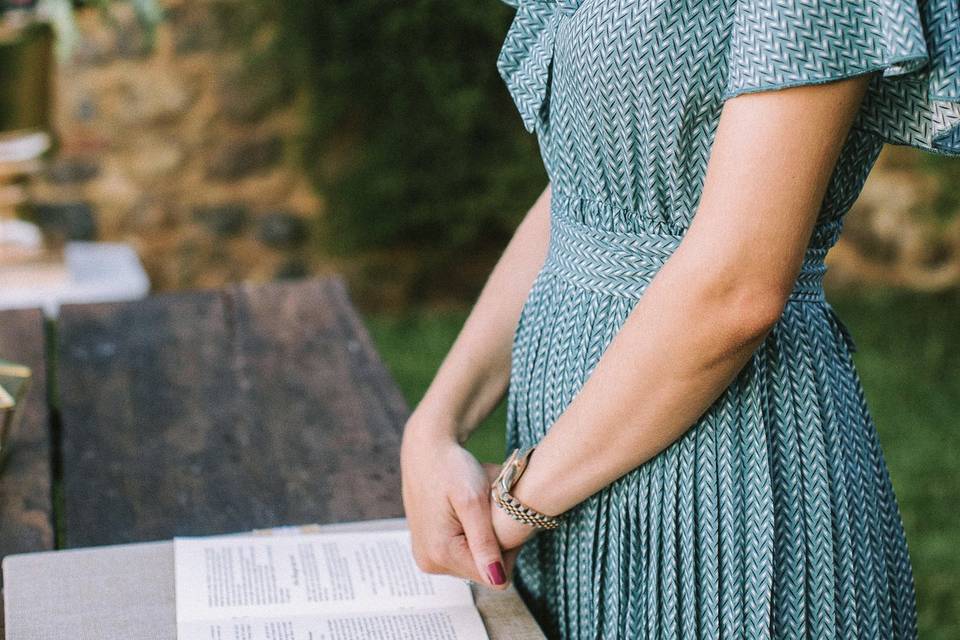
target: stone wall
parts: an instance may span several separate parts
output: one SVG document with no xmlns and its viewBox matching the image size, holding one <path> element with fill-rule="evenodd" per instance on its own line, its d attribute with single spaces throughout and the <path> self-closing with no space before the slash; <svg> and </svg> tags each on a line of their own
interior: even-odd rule
<svg viewBox="0 0 960 640">
<path fill-rule="evenodd" d="M 315 234 L 324 207 L 297 158 L 303 140 L 306 97 L 286 72 L 276 45 L 279 34 L 275 3 L 246 0 L 160 0 L 166 14 L 152 42 L 127 5 L 115 2 L 106 21 L 97 9 L 78 10 L 81 38 L 70 60 L 57 69 L 54 121 L 60 145 L 44 175 L 31 186 L 37 216 L 48 230 L 74 239 L 128 240 L 141 253 L 155 290 L 216 286 L 229 281 L 299 276 L 324 270 L 333 263 L 322 255 Z M 828 257 L 827 288 L 876 284 L 931 290 L 960 286 L 960 171 L 919 152 L 888 146 L 849 218 L 841 241 Z M 368 276 L 370 256 L 354 256 L 338 265 L 366 300 L 388 299 L 389 282 L 406 277 L 392 264 L 392 279 Z M 495 256 L 478 260 L 476 284 L 478 290 Z"/>
<path fill-rule="evenodd" d="M 888 145 L 881 154 L 858 200 L 846 219 L 841 239 L 828 255 L 826 287 L 836 289 L 872 286 L 894 287 L 931 292 L 960 287 L 960 162 L 901 146 Z"/>
<path fill-rule="evenodd" d="M 97 9 L 82 9 L 76 14 L 81 37 L 69 60 L 56 69 L 54 123 L 59 145 L 44 175 L 31 186 L 38 218 L 48 229 L 74 239 L 125 240 L 136 246 L 157 289 L 212 286 L 241 279 L 261 280 L 306 274 L 317 269 L 316 258 L 306 247 L 322 204 L 295 158 L 303 133 L 303 96 L 284 71 L 277 49 L 278 24 L 269 11 L 271 3 L 236 0 L 163 0 L 166 17 L 152 36 L 141 27 L 128 5 L 116 2 L 106 19 Z"/>
</svg>

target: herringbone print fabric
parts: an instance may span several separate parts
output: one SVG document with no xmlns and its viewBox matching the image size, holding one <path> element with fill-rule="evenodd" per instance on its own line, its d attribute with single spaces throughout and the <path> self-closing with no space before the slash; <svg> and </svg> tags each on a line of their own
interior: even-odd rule
<svg viewBox="0 0 960 640">
<path fill-rule="evenodd" d="M 576 506 L 558 529 L 537 534 L 518 555 L 515 584 L 550 637 L 566 639 L 703 638 L 916 638 L 916 617 L 913 578 L 898 505 L 851 353 L 856 346 L 823 294 L 824 261 L 884 142 L 907 144 L 936 153 L 960 155 L 960 18 L 957 1 L 865 0 L 503 0 L 517 9 L 496 63 L 528 130 L 536 133 L 552 187 L 550 249 L 525 303 L 514 338 L 508 405 L 507 450 L 536 443 L 575 396 L 650 281 L 681 240 L 694 215 L 722 102 L 741 93 L 829 81 L 878 70 L 831 180 L 796 286 L 778 323 L 737 378 L 684 436 L 657 456 Z"/>
</svg>

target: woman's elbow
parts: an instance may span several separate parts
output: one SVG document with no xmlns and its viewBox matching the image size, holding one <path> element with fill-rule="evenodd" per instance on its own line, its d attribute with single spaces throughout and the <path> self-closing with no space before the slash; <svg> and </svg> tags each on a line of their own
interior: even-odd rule
<svg viewBox="0 0 960 640">
<path fill-rule="evenodd" d="M 706 289 L 700 299 L 706 303 L 701 313 L 714 319 L 713 324 L 730 344 L 751 344 L 762 340 L 780 319 L 789 293 L 784 293 L 781 288 L 772 285 L 764 278 L 744 275 L 740 277 L 728 277 L 712 278 L 705 282 Z"/>
<path fill-rule="evenodd" d="M 704 254 L 697 254 L 696 260 L 689 261 L 688 276 L 699 285 L 693 288 L 694 299 L 700 300 L 698 313 L 713 319 L 715 327 L 731 340 L 739 344 L 756 342 L 764 337 L 780 319 L 793 286 L 777 268 L 768 268 L 753 260 L 745 259 L 741 252 L 728 252 L 727 256 L 714 254 L 704 258 Z"/>
<path fill-rule="evenodd" d="M 761 340 L 776 324 L 782 316 L 789 292 L 785 293 L 779 288 L 759 279 L 745 283 L 732 290 L 728 306 L 732 313 L 731 321 L 734 332 L 740 332 L 740 338 L 746 342 Z"/>
</svg>

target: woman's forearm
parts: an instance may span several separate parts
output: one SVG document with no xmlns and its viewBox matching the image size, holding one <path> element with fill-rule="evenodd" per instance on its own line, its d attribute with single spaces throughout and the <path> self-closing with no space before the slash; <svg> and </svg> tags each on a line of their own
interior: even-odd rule
<svg viewBox="0 0 960 640">
<path fill-rule="evenodd" d="M 727 280 L 719 276 L 705 277 L 691 243 L 682 254 L 680 248 L 654 279 L 604 353 L 580 391 L 540 441 L 529 466 L 513 490 L 517 499 L 551 516 L 566 511 L 618 477 L 649 460 L 680 437 L 732 381 L 762 341 L 777 315 L 777 298 L 772 291 L 752 290 L 735 282 L 735 271 L 726 270 Z"/>
<path fill-rule="evenodd" d="M 682 242 L 651 282 L 570 404 L 547 430 L 513 492 L 519 500 L 549 515 L 562 513 L 661 452 L 691 428 L 734 379 L 780 317 L 798 274 L 832 171 L 870 78 L 862 77 L 807 87 L 742 96 L 726 102 L 711 153 L 700 206 Z"/>
<path fill-rule="evenodd" d="M 550 188 L 549 184 L 521 222 L 487 280 L 461 331 L 444 359 L 427 391 L 414 411 L 425 419 L 413 421 L 421 428 L 434 430 L 441 435 L 452 435 L 462 443 L 476 427 L 501 401 L 509 382 L 512 342 L 521 309 L 534 280 L 545 261 L 549 239 Z"/>
</svg>

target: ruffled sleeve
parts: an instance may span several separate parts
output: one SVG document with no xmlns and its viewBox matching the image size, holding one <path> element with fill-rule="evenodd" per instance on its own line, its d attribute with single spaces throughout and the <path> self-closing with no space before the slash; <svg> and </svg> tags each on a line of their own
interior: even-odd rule
<svg viewBox="0 0 960 640">
<path fill-rule="evenodd" d="M 729 39 L 728 72 L 723 94 L 725 100 L 744 93 L 831 81 L 874 71 L 883 71 L 873 79 L 853 127 L 880 136 L 885 142 L 910 146 L 936 153 L 960 156 L 960 2 L 953 0 L 736 0 Z"/>
</svg>

